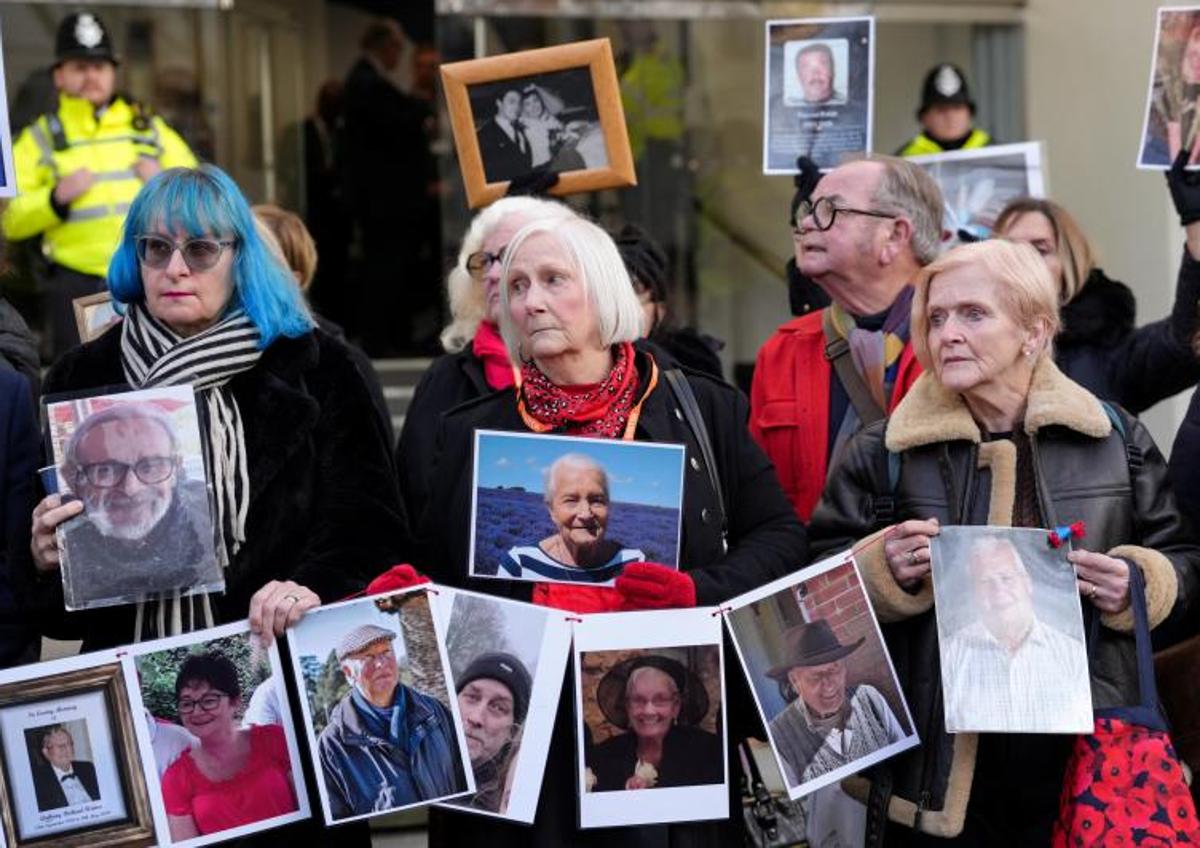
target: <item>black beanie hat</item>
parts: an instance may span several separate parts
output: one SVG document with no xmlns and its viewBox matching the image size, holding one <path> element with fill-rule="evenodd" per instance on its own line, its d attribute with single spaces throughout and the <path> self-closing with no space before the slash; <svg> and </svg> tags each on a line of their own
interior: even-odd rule
<svg viewBox="0 0 1200 848">
<path fill-rule="evenodd" d="M 524 664 L 512 654 L 498 652 L 490 652 L 478 656 L 470 663 L 462 674 L 458 676 L 456 692 L 460 692 L 471 682 L 478 679 L 493 679 L 503 684 L 510 690 L 514 703 L 514 712 L 518 723 L 524 722 L 531 694 L 532 680 Z"/>
<path fill-rule="evenodd" d="M 666 254 L 644 229 L 634 224 L 627 224 L 613 237 L 628 272 L 633 280 L 639 282 L 650 292 L 652 301 L 656 303 L 663 303 L 668 300 L 669 290 L 668 263 Z"/>
</svg>

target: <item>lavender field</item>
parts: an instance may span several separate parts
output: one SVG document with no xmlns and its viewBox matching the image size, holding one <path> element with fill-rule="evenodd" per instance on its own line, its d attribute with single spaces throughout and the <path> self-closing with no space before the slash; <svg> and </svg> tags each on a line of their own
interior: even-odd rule
<svg viewBox="0 0 1200 848">
<path fill-rule="evenodd" d="M 518 545 L 535 545 L 555 531 L 541 494 L 515 489 L 480 487 L 477 491 L 477 517 L 475 531 L 475 574 L 493 575 L 498 572 L 500 562 L 511 547 Z M 648 561 L 676 566 L 679 511 L 675 509 L 614 501 L 611 505 L 606 538 L 620 543 L 623 547 L 642 549 Z"/>
</svg>

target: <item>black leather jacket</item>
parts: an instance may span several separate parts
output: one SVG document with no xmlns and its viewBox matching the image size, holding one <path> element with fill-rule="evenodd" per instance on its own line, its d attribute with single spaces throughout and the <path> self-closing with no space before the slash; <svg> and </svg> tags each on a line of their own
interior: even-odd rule
<svg viewBox="0 0 1200 848">
<path fill-rule="evenodd" d="M 1040 512 L 1049 526 L 1085 520 L 1087 529 L 1083 547 L 1135 562 L 1145 573 L 1151 624 L 1163 638 L 1181 625 L 1198 590 L 1200 553 L 1165 481 L 1165 461 L 1144 427 L 1128 413 L 1112 407 L 1125 433 L 1115 428 L 1101 403 L 1047 360 L 1038 365 L 1029 394 L 1025 428 L 1031 439 Z M 931 374 L 922 376 L 889 419 L 864 429 L 849 444 L 816 509 L 809 530 L 814 554 L 823 555 L 849 547 L 887 526 L 908 519 L 937 518 L 942 524 L 1011 525 L 1017 452 L 1011 440 L 985 442 L 960 397 L 941 388 Z M 878 540 L 864 546 L 857 558 L 923 744 L 893 761 L 894 794 L 889 813 L 894 820 L 912 825 L 917 801 L 925 801 L 920 829 L 950 837 L 961 828 L 974 767 L 976 737 L 972 734 L 947 735 L 944 730 L 937 638 L 930 581 L 909 593 L 895 583 Z M 1104 616 L 1090 663 L 1095 708 L 1135 704 L 1138 693 L 1130 612 Z M 899 455 L 899 473 L 889 469 L 889 454 Z M 1095 610 L 1085 601 L 1085 623 Z"/>
</svg>

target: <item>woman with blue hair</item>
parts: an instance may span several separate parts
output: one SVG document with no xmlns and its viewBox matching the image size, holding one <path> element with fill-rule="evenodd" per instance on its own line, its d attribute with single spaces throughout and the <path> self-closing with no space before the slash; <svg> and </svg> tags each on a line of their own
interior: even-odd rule
<svg viewBox="0 0 1200 848">
<path fill-rule="evenodd" d="M 108 277 L 108 286 L 124 319 L 96 340 L 67 352 L 46 375 L 45 392 L 78 392 L 125 383 L 134 388 L 191 384 L 198 392 L 208 471 L 214 490 L 217 547 L 225 570 L 226 590 L 222 595 L 157 598 L 137 605 L 65 614 L 47 628 L 49 635 L 85 639 L 85 650 L 184 632 L 246 617 L 268 640 L 318 604 L 346 597 L 408 553 L 408 526 L 390 461 L 388 440 L 364 380 L 343 344 L 317 329 L 291 275 L 260 238 L 249 205 L 232 179 L 214 165 L 166 170 L 148 182 L 132 204 Z M 34 508 L 32 546 L 36 574 L 46 577 L 60 567 L 54 527 L 82 511 L 81 503 L 50 495 Z M 45 579 L 34 584 L 55 610 L 62 611 L 61 582 Z"/>
</svg>

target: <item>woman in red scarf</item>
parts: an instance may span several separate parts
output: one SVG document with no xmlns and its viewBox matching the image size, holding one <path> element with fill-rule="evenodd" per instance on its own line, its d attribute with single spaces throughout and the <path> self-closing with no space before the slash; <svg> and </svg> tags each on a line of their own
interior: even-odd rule
<svg viewBox="0 0 1200 848">
<path fill-rule="evenodd" d="M 422 564 L 435 581 L 578 612 L 641 610 L 717 604 L 787 573 L 806 561 L 807 541 L 769 462 L 747 431 L 748 408 L 744 395 L 715 379 L 691 372 L 685 374 L 711 442 L 721 493 L 719 498 L 701 450 L 660 365 L 640 343 L 640 307 L 616 247 L 604 230 L 580 218 L 528 223 L 509 240 L 502 271 L 500 327 L 510 360 L 521 363 L 515 387 L 460 406 L 442 416 L 424 531 L 426 553 Z M 685 444 L 687 455 L 680 571 L 651 563 L 631 563 L 613 587 L 499 581 L 467 577 L 472 465 L 472 434 L 479 428 Z M 575 828 L 575 778 L 569 696 L 561 705 L 533 829 L 441 811 L 431 812 L 431 844 L 549 845 L 616 844 L 724 845 L 740 843 L 740 817 L 721 821 L 581 833 Z M 745 681 L 731 679 L 726 685 L 735 703 Z M 748 732 L 731 712 L 731 739 Z"/>
<path fill-rule="evenodd" d="M 482 210 L 473 220 L 463 240 L 456 264 L 447 278 L 448 301 L 452 319 L 439 338 L 447 353 L 435 360 L 422 377 L 410 402 L 396 450 L 401 492 L 414 523 L 424 511 L 429 491 L 429 477 L 440 416 L 459 404 L 513 385 L 515 374 L 497 327 L 500 271 L 504 249 L 517 230 L 533 220 L 574 218 L 574 213 L 561 203 L 530 197 L 503 197 Z"/>
</svg>

